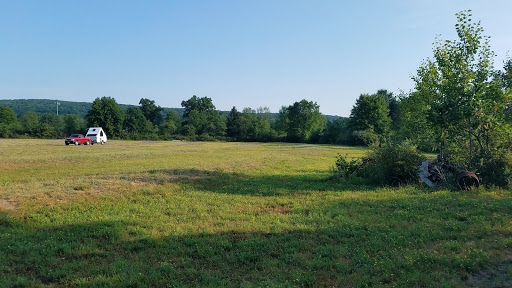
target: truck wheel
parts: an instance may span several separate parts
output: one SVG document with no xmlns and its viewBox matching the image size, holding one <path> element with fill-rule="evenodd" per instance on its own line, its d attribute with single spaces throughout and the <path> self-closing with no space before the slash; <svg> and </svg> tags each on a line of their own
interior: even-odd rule
<svg viewBox="0 0 512 288">
<path fill-rule="evenodd" d="M 79 145 L 79 144 L 78 140 L 75 140 L 74 143 L 74 145 Z"/>
<path fill-rule="evenodd" d="M 90 141 L 88 139 L 85 144 L 85 145 L 89 145 Z"/>
<path fill-rule="evenodd" d="M 69 145 L 70 144 L 66 142 L 65 145 Z"/>
</svg>

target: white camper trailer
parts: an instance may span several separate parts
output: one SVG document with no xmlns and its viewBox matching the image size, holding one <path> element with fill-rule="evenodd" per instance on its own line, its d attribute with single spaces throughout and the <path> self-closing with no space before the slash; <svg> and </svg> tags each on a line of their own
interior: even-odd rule
<svg viewBox="0 0 512 288">
<path fill-rule="evenodd" d="M 107 138 L 106 134 L 102 128 L 100 127 L 90 127 L 86 135 L 86 137 L 92 138 L 90 139 L 92 140 L 91 144 L 98 143 L 102 144 L 103 145 L 106 141 L 107 143 Z"/>
</svg>

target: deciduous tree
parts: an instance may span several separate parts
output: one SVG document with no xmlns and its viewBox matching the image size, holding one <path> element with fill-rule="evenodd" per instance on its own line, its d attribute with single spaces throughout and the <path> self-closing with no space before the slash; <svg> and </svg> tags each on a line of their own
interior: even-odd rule
<svg viewBox="0 0 512 288">
<path fill-rule="evenodd" d="M 147 120 L 151 122 L 156 126 L 160 125 L 163 121 L 163 117 L 162 112 L 163 108 L 155 104 L 155 102 L 156 101 L 145 98 L 143 98 L 139 101 L 140 109 Z"/>
<path fill-rule="evenodd" d="M 304 100 L 299 101 L 301 102 L 296 102 L 290 106 L 282 108 L 279 113 L 278 127 L 286 133 L 287 140 L 293 142 L 304 142 L 309 141 L 312 136 L 316 134 L 319 135 L 324 128 L 327 120 L 324 115 L 319 112 L 319 105 L 315 102 Z"/>
<path fill-rule="evenodd" d="M 504 112 L 510 98 L 510 92 L 506 92 L 502 89 L 493 69 L 493 62 L 494 52 L 490 50 L 489 37 L 482 35 L 483 29 L 480 24 L 472 21 L 470 10 L 457 13 L 458 22 L 455 27 L 459 39 L 453 41 L 449 40 L 442 41 L 438 39 L 433 50 L 434 54 L 433 59 L 428 59 L 418 68 L 417 75 L 413 77 L 419 95 L 427 99 L 428 121 L 437 140 L 441 147 L 450 152 L 450 156 L 459 165 L 469 169 L 478 162 L 490 160 L 500 154 L 499 150 L 509 144 L 503 136 L 510 132 L 504 117 Z"/>
<path fill-rule="evenodd" d="M 121 133 L 122 129 L 123 119 L 123 112 L 114 98 L 104 96 L 104 97 L 95 99 L 92 104 L 91 109 L 87 112 L 86 117 L 89 126 L 94 127 L 103 127 L 103 128 L 109 137 L 119 137 Z"/>
<path fill-rule="evenodd" d="M 352 133 L 352 140 L 354 144 L 370 144 L 365 142 L 371 142 L 377 139 L 383 140 L 388 136 L 390 129 L 391 119 L 389 116 L 389 112 L 388 103 L 386 102 L 385 93 L 371 94 L 373 95 L 365 94 L 360 95 L 352 109 L 347 125 Z"/>
</svg>

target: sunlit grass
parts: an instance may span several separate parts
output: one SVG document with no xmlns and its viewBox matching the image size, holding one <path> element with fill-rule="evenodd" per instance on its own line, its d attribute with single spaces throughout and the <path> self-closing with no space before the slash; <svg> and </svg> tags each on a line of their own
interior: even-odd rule
<svg viewBox="0 0 512 288">
<path fill-rule="evenodd" d="M 506 285 L 511 282 L 512 214 L 511 191 L 483 189 L 469 192 L 435 191 L 416 187 L 382 188 L 329 181 L 329 169 L 338 153 L 356 158 L 365 154 L 365 149 L 324 145 L 240 143 L 113 141 L 101 146 L 65 146 L 62 141 L 36 140 L 0 140 L 0 260 L 0 286 L 150 286 L 154 287 L 177 286 L 239 287 L 284 286 L 328 287 L 337 286 L 479 286 Z"/>
</svg>

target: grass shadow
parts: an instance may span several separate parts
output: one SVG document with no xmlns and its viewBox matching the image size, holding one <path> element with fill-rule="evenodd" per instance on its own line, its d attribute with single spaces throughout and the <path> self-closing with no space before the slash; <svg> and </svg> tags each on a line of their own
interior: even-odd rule
<svg viewBox="0 0 512 288">
<path fill-rule="evenodd" d="M 157 184 L 161 184 L 165 181 L 177 183 L 186 183 L 191 185 L 196 189 L 225 194 L 232 194 L 262 196 L 281 196 L 301 194 L 306 194 L 314 192 L 331 191 L 374 191 L 380 188 L 376 186 L 372 185 L 351 184 L 353 183 L 335 181 L 329 178 L 325 173 L 288 175 L 266 175 L 250 176 L 245 174 L 215 171 L 208 171 L 193 169 L 176 170 L 172 169 L 165 169 L 161 170 L 151 170 L 149 173 Z M 152 181 L 150 180 L 139 180 L 142 181 Z"/>
<path fill-rule="evenodd" d="M 69 286 L 98 287 L 186 287 L 190 286 L 213 287 L 250 287 L 273 286 L 313 287 L 414 286 L 462 286 L 474 274 L 474 281 L 495 285 L 509 284 L 512 277 L 505 275 L 495 280 L 478 272 L 480 268 L 495 263 L 482 248 L 497 249 L 494 234 L 501 225 L 506 225 L 507 219 L 496 219 L 495 215 L 508 215 L 511 203 L 495 200 L 485 203 L 493 209 L 482 208 L 482 204 L 474 201 L 448 198 L 434 199 L 419 197 L 413 201 L 403 200 L 358 200 L 348 199 L 320 202 L 306 209 L 293 209 L 287 213 L 303 219 L 299 228 L 275 232 L 247 231 L 224 231 L 216 233 L 191 232 L 160 236 L 152 236 L 141 228 L 143 220 L 111 220 L 59 225 L 52 222 L 52 213 L 43 209 L 39 215 L 22 219 L 0 218 L 0 287 Z M 512 236 L 509 231 L 502 235 L 506 238 Z M 140 195 L 139 202 L 148 196 Z M 485 226 L 484 222 L 490 222 L 491 226 Z"/>
</svg>

